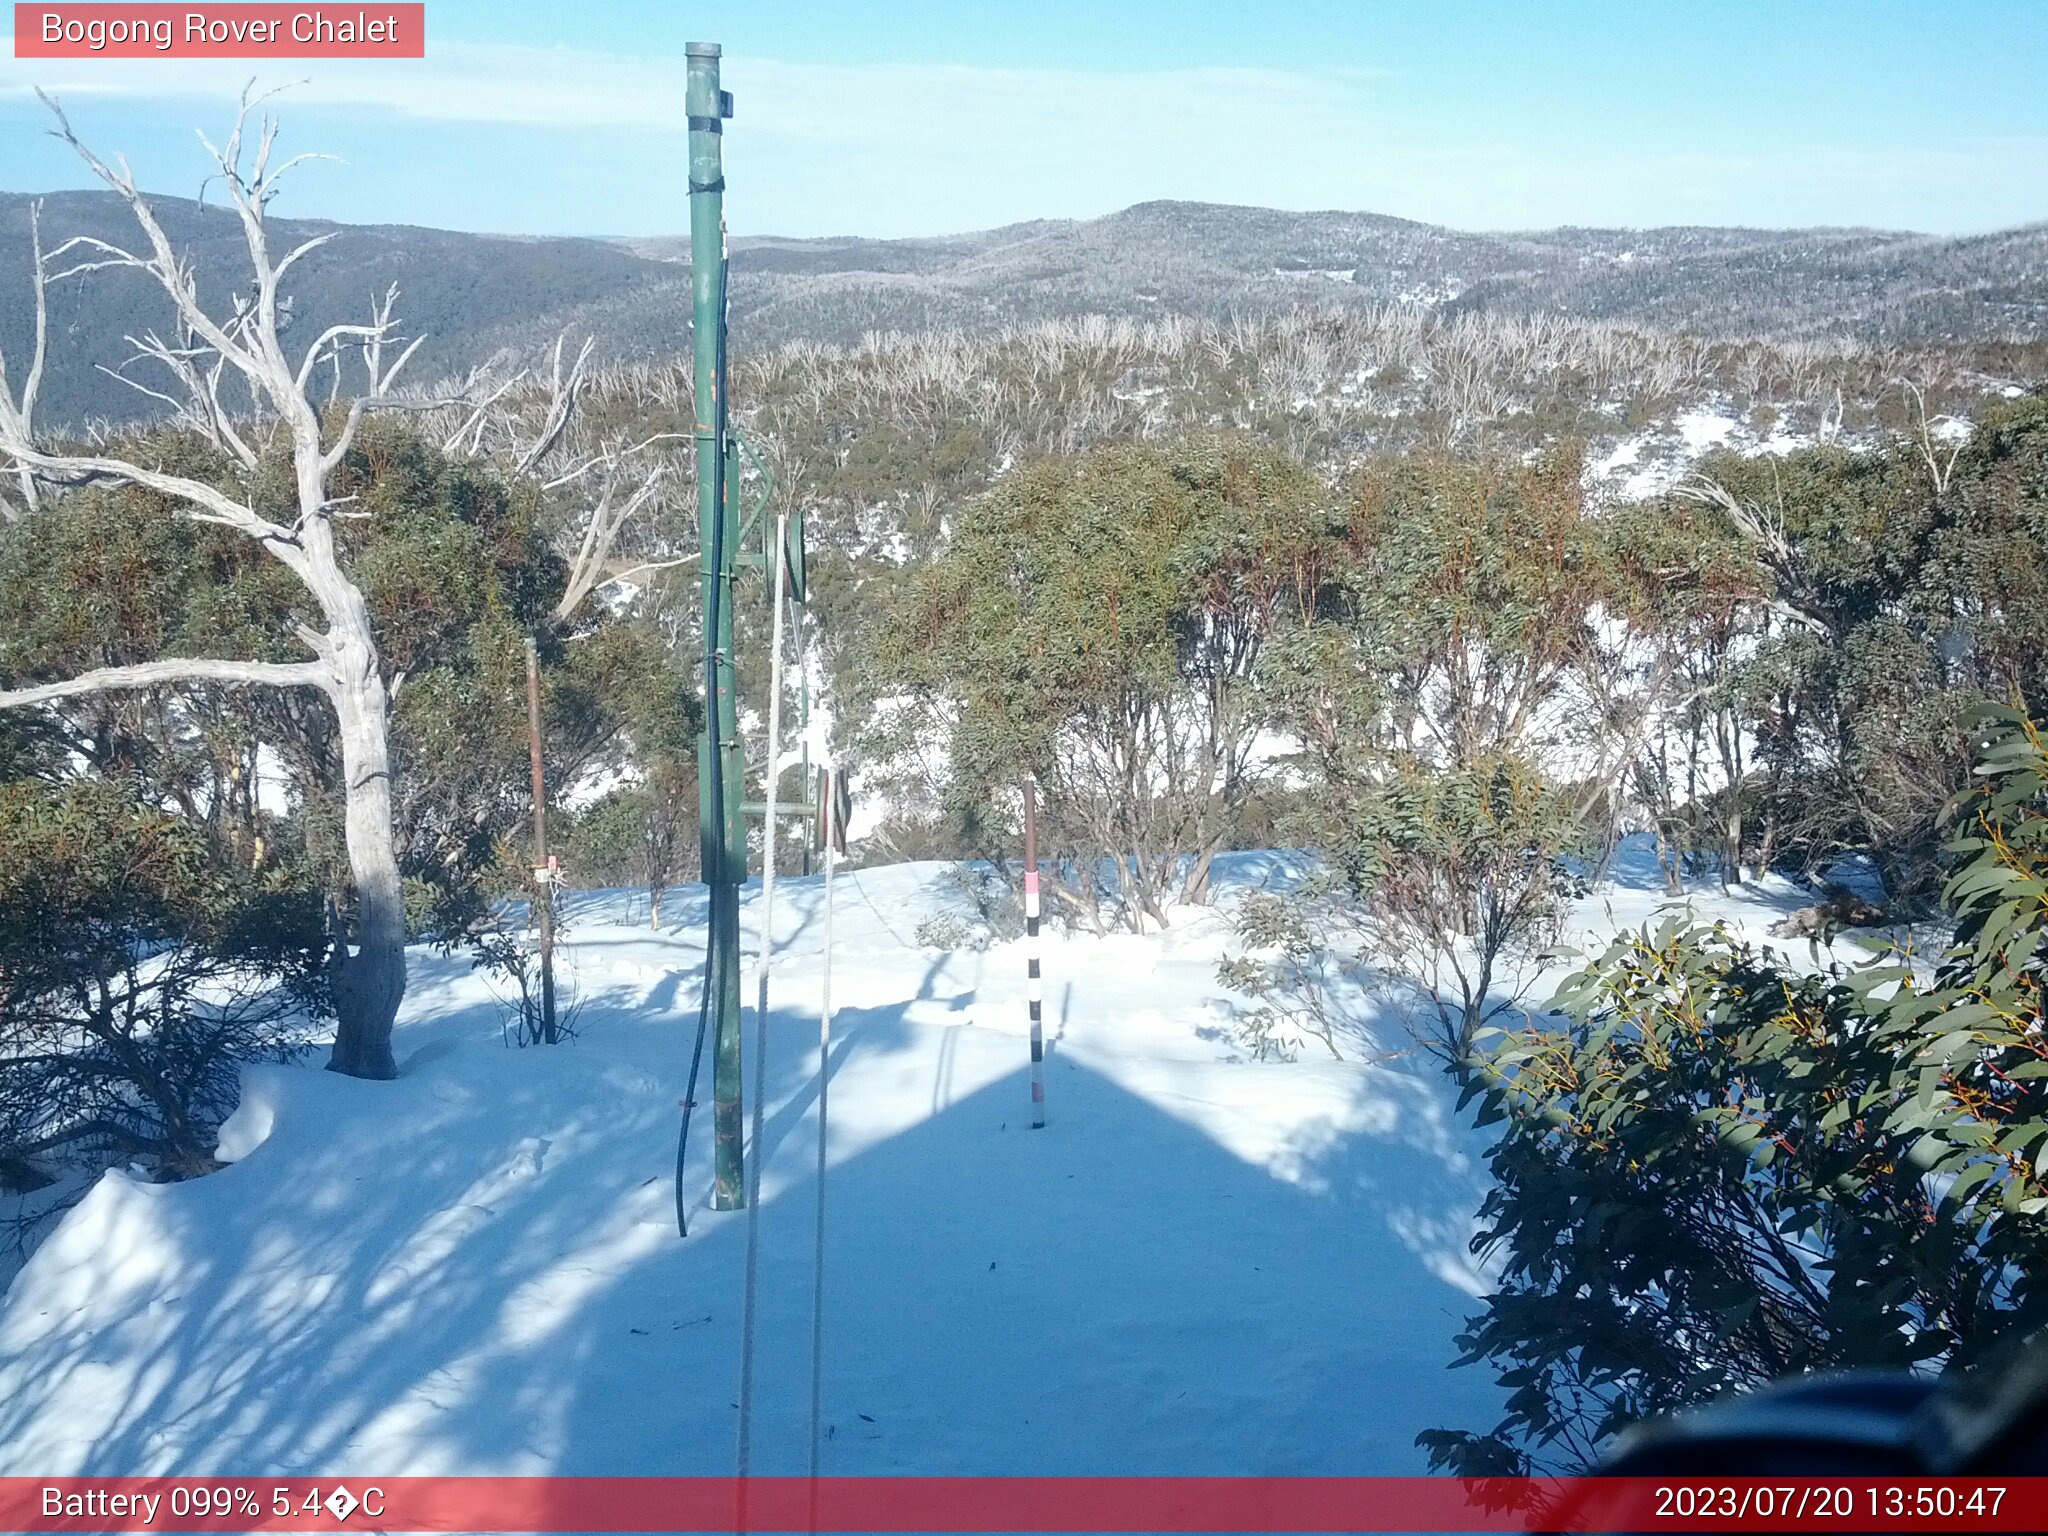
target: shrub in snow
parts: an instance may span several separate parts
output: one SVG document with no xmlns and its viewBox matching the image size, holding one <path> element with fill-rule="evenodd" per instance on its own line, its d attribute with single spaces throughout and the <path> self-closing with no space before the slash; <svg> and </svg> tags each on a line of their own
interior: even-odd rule
<svg viewBox="0 0 2048 1536">
<path fill-rule="evenodd" d="M 923 948 L 941 950 L 986 949 L 990 943 L 989 933 L 964 915 L 956 912 L 938 912 L 927 915 L 919 922 L 914 935 L 916 943 Z"/>
<path fill-rule="evenodd" d="M 34 780 L 0 786 L 0 1165 L 141 1163 L 158 1176 L 179 1177 L 209 1168 L 213 1130 L 234 1105 L 238 1067 L 246 1060 L 294 1055 L 304 1039 L 306 1008 L 321 1004 L 327 948 L 317 896 L 283 876 L 261 877 L 221 866 L 192 824 L 141 802 L 121 783 L 84 780 L 55 789 Z"/>
<path fill-rule="evenodd" d="M 925 948 L 986 950 L 991 944 L 1018 938 L 1025 932 L 1024 910 L 1003 870 L 985 863 L 960 863 L 949 869 L 944 884 L 966 910 L 938 910 L 921 920 L 916 931 L 916 942 Z"/>
<path fill-rule="evenodd" d="M 696 788 L 693 774 L 687 777 L 667 762 L 655 764 L 644 782 L 614 789 L 575 816 L 565 861 L 587 885 L 637 885 L 647 889 L 649 928 L 660 929 L 665 894 L 679 878 L 696 873 Z"/>
<path fill-rule="evenodd" d="M 1556 937 L 1571 878 L 1558 855 L 1576 828 L 1568 805 L 1531 764 L 1500 754 L 1467 766 L 1429 771 L 1411 761 L 1395 761 L 1385 782 L 1344 785 L 1343 797 L 1314 811 L 1314 825 L 1353 905 L 1341 909 L 1313 884 L 1294 903 L 1312 913 L 1311 928 L 1348 928 L 1356 959 L 1421 992 L 1425 1020 L 1415 1027 L 1419 1042 L 1461 1073 L 1481 1031 L 1493 1018 L 1518 1006 L 1535 977 L 1539 955 Z M 1310 946 L 1310 934 L 1287 933 L 1287 943 Z M 1312 975 L 1304 958 L 1290 963 L 1299 974 Z M 1305 996 L 1298 974 L 1287 990 Z"/>
<path fill-rule="evenodd" d="M 1355 994 L 1365 972 L 1358 951 L 1362 936 L 1359 914 L 1339 878 L 1321 871 L 1292 893 L 1251 892 L 1241 899 L 1233 915 L 1233 927 L 1249 952 L 1222 958 L 1216 973 L 1221 985 L 1253 1000 L 1255 1006 L 1235 1009 L 1235 1034 L 1254 1059 L 1291 1061 L 1305 1044 L 1317 1041 L 1334 1059 L 1343 1059 L 1335 1039 L 1349 996 Z"/>
<path fill-rule="evenodd" d="M 553 1041 L 548 1040 L 543 971 L 537 933 L 530 926 L 526 908 L 509 902 L 498 908 L 491 920 L 476 927 L 467 937 L 472 969 L 486 973 L 503 1010 L 504 1033 L 508 1042 L 521 1046 L 568 1041 L 575 1037 L 582 1006 L 575 996 L 574 978 L 564 963 L 560 904 L 552 888 L 544 898 L 555 904 L 552 909 L 557 948 L 551 981 L 553 993 Z"/>
<path fill-rule="evenodd" d="M 1471 1475 L 1585 1461 L 1627 1423 L 1779 1376 L 1835 1366 L 1938 1363 L 1966 1371 L 2048 1323 L 2048 1036 L 2048 745 L 2039 726 L 2005 709 L 1988 713 L 1976 788 L 1954 801 L 1947 818 L 1961 862 L 1944 889 L 1956 936 L 1932 976 L 1906 962 L 1814 975 L 1788 969 L 1772 951 L 1678 921 L 1622 937 L 1565 985 L 1554 1003 L 1569 1020 L 1506 1035 L 1468 1091 L 1501 1126 L 1479 1243 L 1505 1255 L 1501 1286 L 1462 1337 L 1466 1362 L 1490 1362 L 1510 1391 L 1507 1416 L 1489 1433 L 1437 1429 L 1420 1437 L 1435 1464 Z"/>
<path fill-rule="evenodd" d="M 894 762 L 946 741 L 938 799 L 962 846 L 1012 858 L 1021 845 L 1019 777 L 1035 773 L 1041 795 L 1038 821 L 1047 904 L 1095 927 L 1164 928 L 1172 905 L 1206 902 L 1213 856 L 1228 845 L 1273 766 L 1259 748 L 1267 717 L 1253 669 L 1281 614 L 1310 600 L 1329 563 L 1328 490 L 1299 463 L 1253 438 L 1195 438 L 1164 448 L 1125 442 L 1020 468 L 961 511 L 948 546 L 893 590 L 875 636 L 840 680 L 850 693 L 849 713 L 870 718 L 861 743 L 869 761 Z"/>
</svg>

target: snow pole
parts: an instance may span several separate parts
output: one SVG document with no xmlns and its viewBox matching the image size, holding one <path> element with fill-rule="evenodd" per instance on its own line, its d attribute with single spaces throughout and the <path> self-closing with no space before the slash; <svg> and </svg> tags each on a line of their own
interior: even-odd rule
<svg viewBox="0 0 2048 1536">
<path fill-rule="evenodd" d="M 1035 780 L 1030 774 L 1023 779 L 1025 863 L 1024 896 L 1026 922 L 1027 987 L 1030 1034 L 1032 1129 L 1045 1127 L 1045 1101 L 1043 1067 L 1042 992 L 1040 924 L 1041 904 L 1036 827 Z"/>
<path fill-rule="evenodd" d="M 554 913 L 555 865 L 548 855 L 545 819 L 545 779 L 541 735 L 541 702 L 536 638 L 529 636 L 524 641 L 534 853 L 534 908 L 541 993 L 535 1033 L 542 1044 L 558 1043 L 554 965 Z"/>
</svg>

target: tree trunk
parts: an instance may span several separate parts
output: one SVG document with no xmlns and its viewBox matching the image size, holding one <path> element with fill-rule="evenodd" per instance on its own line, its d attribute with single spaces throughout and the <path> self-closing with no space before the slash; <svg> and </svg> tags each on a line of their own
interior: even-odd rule
<svg viewBox="0 0 2048 1536">
<path fill-rule="evenodd" d="M 338 679 L 332 695 L 339 722 L 344 783 L 346 843 L 356 898 L 355 952 L 337 939 L 335 999 L 337 1032 L 329 1069 L 363 1078 L 386 1079 L 396 1076 L 391 1040 L 393 1022 L 406 987 L 405 920 L 402 885 L 395 855 L 387 716 L 388 696 L 366 625 L 360 637 L 335 636 Z"/>
<path fill-rule="evenodd" d="M 1673 820 L 1659 813 L 1655 829 L 1657 861 L 1664 875 L 1666 894 L 1670 896 L 1681 896 L 1684 891 L 1682 868 L 1683 852 L 1677 841 L 1677 830 Z"/>
<path fill-rule="evenodd" d="M 1723 890 L 1742 880 L 1741 856 L 1743 840 L 1742 788 L 1745 775 L 1741 749 L 1740 727 L 1733 710 L 1724 706 L 1716 714 L 1716 740 L 1723 767 L 1727 797 L 1722 834 L 1721 882 Z"/>
<path fill-rule="evenodd" d="M 1768 875 L 1774 865 L 1778 836 L 1777 791 L 1773 788 L 1766 794 L 1763 826 L 1759 840 L 1754 871 L 1756 880 L 1760 882 Z"/>
</svg>

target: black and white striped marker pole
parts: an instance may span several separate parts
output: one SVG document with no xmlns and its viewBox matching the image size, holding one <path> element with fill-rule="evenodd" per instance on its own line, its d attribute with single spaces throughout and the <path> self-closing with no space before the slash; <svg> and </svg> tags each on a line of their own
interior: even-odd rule
<svg viewBox="0 0 2048 1536">
<path fill-rule="evenodd" d="M 1036 837 L 1035 782 L 1029 775 L 1023 781 L 1025 824 L 1025 866 L 1024 887 L 1031 1067 L 1032 1128 L 1043 1128 L 1046 1122 L 1043 1066 L 1042 981 L 1040 954 L 1040 883 Z"/>
</svg>

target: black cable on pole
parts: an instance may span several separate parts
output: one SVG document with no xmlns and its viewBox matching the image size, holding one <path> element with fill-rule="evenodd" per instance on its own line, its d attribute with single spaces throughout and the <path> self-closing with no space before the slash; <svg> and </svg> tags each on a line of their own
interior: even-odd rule
<svg viewBox="0 0 2048 1536">
<path fill-rule="evenodd" d="M 700 1008 L 696 1037 L 684 1099 L 675 1164 L 675 1207 L 679 1236 L 687 1237 L 686 1200 L 683 1180 L 689 1133 L 703 1048 L 707 1033 L 710 1013 L 710 955 L 707 947 L 703 979 L 700 989 Z"/>
</svg>

